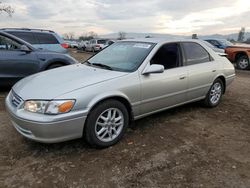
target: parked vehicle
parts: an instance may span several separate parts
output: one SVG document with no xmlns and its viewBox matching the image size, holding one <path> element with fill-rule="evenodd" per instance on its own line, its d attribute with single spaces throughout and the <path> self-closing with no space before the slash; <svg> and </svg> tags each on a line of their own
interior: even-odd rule
<svg viewBox="0 0 250 188">
<path fill-rule="evenodd" d="M 221 54 L 225 54 L 226 56 L 225 51 L 226 50 L 219 48 L 216 47 L 210 43 L 206 41 L 201 41 L 203 42 L 214 51 L 220 55 Z"/>
<path fill-rule="evenodd" d="M 86 44 L 86 48 L 85 50 L 87 51 L 96 52 L 101 50 L 105 48 L 106 46 L 107 48 L 107 44 L 106 44 L 108 40 L 106 39 L 91 39 L 87 45 Z"/>
<path fill-rule="evenodd" d="M 69 41 L 69 47 L 72 48 L 78 48 L 79 47 L 79 43 L 76 41 Z"/>
<path fill-rule="evenodd" d="M 33 45 L 33 47 L 40 49 L 44 49 L 61 53 L 67 53 L 67 50 L 68 46 L 60 36 L 53 31 L 47 30 L 36 29 L 16 28 L 2 28 L 4 29 L 0 29 L 0 30 L 13 35 Z"/>
<path fill-rule="evenodd" d="M 229 55 L 227 56 L 230 61 L 236 63 L 236 67 L 239 69 L 244 70 L 250 69 L 250 61 L 249 63 L 250 57 L 250 45 L 233 45 L 235 46 L 226 47 L 225 52 Z"/>
<path fill-rule="evenodd" d="M 84 51 L 85 50 L 87 45 L 89 42 L 87 41 L 81 41 L 79 44 L 78 48 L 79 50 L 83 50 Z"/>
<path fill-rule="evenodd" d="M 223 39 L 205 39 L 205 41 L 209 42 L 209 43 L 218 48 L 223 49 L 224 49 L 230 46 L 231 46 L 235 45 L 227 40 Z"/>
<path fill-rule="evenodd" d="M 14 126 L 19 133 L 28 138 L 41 142 L 52 143 L 78 138 L 84 136 L 89 144 L 99 147 L 108 147 L 118 142 L 122 137 L 131 121 L 139 119 L 154 113 L 191 102 L 202 100 L 207 107 L 216 107 L 221 101 L 223 95 L 235 76 L 234 66 L 224 57 L 218 56 L 213 50 L 197 40 L 186 40 L 180 41 L 148 38 L 144 39 L 119 41 L 101 51 L 84 63 L 65 67 L 36 74 L 19 81 L 11 90 L 6 99 L 6 106 Z"/>
<path fill-rule="evenodd" d="M 107 40 L 106 45 L 107 46 L 109 46 L 116 42 L 115 40 Z"/>
<path fill-rule="evenodd" d="M 50 69 L 62 66 L 71 64 L 75 64 L 77 61 L 71 57 L 69 55 L 50 51 L 46 50 L 40 50 L 35 48 L 28 43 L 14 36 L 0 31 L 0 86 L 8 86 L 12 85 L 22 78 L 27 76 L 41 71 Z"/>
</svg>

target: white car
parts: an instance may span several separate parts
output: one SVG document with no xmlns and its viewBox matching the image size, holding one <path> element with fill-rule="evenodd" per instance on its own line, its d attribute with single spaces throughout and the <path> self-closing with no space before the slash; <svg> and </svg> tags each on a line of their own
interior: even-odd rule
<svg viewBox="0 0 250 188">
<path fill-rule="evenodd" d="M 92 41 L 91 39 L 87 45 L 86 44 L 86 48 L 85 50 L 87 51 L 96 52 L 101 50 L 105 48 L 106 46 L 107 48 L 107 41 L 109 40 L 105 39 L 92 39 Z"/>
</svg>

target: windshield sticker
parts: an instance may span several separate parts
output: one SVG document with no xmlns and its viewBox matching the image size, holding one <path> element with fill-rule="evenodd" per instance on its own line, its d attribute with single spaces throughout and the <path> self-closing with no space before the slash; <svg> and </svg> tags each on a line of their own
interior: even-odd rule
<svg viewBox="0 0 250 188">
<path fill-rule="evenodd" d="M 150 44 L 146 44 L 138 43 L 133 46 L 135 48 L 141 48 L 148 49 L 152 46 Z"/>
</svg>

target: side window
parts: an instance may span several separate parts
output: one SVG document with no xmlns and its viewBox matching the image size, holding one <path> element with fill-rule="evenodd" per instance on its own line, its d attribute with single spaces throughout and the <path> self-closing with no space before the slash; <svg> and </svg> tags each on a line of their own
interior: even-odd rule
<svg viewBox="0 0 250 188">
<path fill-rule="evenodd" d="M 183 44 L 182 42 L 184 52 L 185 54 L 187 65 L 191 65 L 196 64 L 203 63 L 211 61 L 209 53 L 200 45 L 194 42 L 184 42 Z"/>
<path fill-rule="evenodd" d="M 29 32 L 21 32 L 12 31 L 8 32 L 8 33 L 13 35 L 31 44 L 38 44 L 38 42 L 34 36 L 33 33 Z"/>
<path fill-rule="evenodd" d="M 13 40 L 4 36 L 1 36 L 0 34 L 0 50 L 19 50 L 21 48 L 21 44 L 20 44 Z"/>
<path fill-rule="evenodd" d="M 58 40 L 51 34 L 47 33 L 34 33 L 35 36 L 39 42 L 39 44 L 59 44 Z"/>
<path fill-rule="evenodd" d="M 152 58 L 150 63 L 153 64 L 159 64 L 164 66 L 164 69 L 169 69 L 181 66 L 181 60 L 180 56 L 179 45 L 175 43 L 169 43 L 171 44 L 166 44 L 161 47 L 156 53 L 153 58 Z"/>
</svg>

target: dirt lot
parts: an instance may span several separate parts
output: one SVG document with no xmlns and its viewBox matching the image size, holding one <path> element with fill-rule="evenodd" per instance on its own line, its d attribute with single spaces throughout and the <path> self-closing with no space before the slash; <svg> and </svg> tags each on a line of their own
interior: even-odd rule
<svg viewBox="0 0 250 188">
<path fill-rule="evenodd" d="M 190 104 L 160 113 L 135 122 L 134 127 L 129 129 L 121 142 L 114 146 L 107 149 L 99 150 L 93 149 L 86 145 L 82 139 L 56 144 L 46 145 L 27 140 L 18 134 L 13 128 L 5 111 L 4 100 L 5 92 L 0 92 L 0 187 L 206 187 L 210 188 L 217 187 L 227 187 L 241 188 L 250 187 L 250 72 L 237 72 L 237 77 L 224 96 L 223 101 L 217 108 L 211 109 L 204 108 L 198 103 Z M 86 53 L 72 54 L 79 59 L 86 59 Z"/>
</svg>

